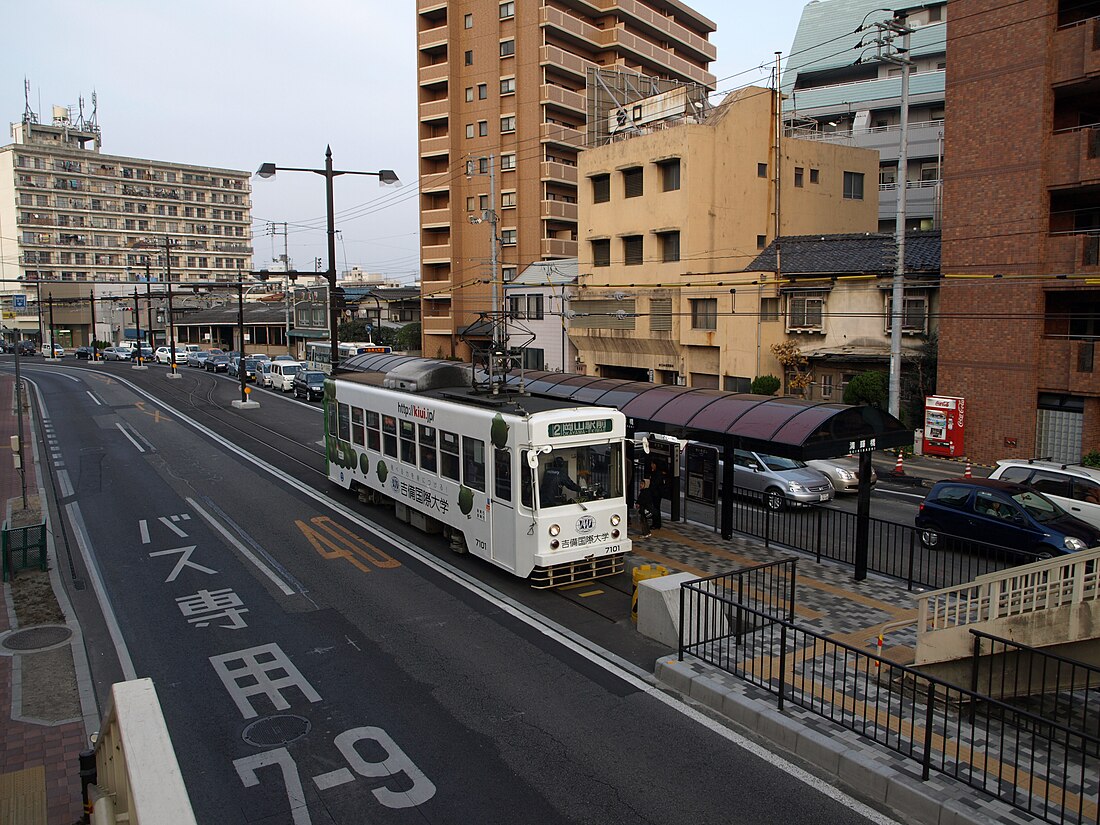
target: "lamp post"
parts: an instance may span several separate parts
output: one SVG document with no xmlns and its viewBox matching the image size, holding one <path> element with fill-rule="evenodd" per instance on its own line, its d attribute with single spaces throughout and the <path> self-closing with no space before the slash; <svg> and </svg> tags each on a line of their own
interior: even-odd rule
<svg viewBox="0 0 1100 825">
<path fill-rule="evenodd" d="M 279 167 L 272 163 L 263 163 L 256 172 L 257 176 L 267 179 L 274 176 L 277 171 L 300 171 L 322 175 L 326 181 L 327 248 L 328 258 L 328 268 L 326 272 L 328 287 L 330 342 L 330 361 L 333 373 L 337 371 L 339 361 L 338 336 L 339 310 L 336 300 L 337 280 L 335 252 L 335 227 L 333 181 L 335 177 L 346 174 L 378 177 L 381 185 L 398 183 L 399 179 L 393 170 L 383 170 L 372 172 L 337 170 L 333 169 L 331 146 L 326 146 L 324 169 L 316 169 L 289 167 Z"/>
</svg>

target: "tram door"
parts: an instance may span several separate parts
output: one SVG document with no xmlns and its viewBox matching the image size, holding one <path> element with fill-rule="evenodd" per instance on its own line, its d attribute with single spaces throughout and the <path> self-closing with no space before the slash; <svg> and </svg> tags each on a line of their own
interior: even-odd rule
<svg viewBox="0 0 1100 825">
<path fill-rule="evenodd" d="M 517 520 L 514 508 L 512 449 L 493 447 L 493 476 L 491 502 L 489 515 L 492 540 L 491 559 L 511 570 L 515 570 L 517 565 L 517 552 L 518 538 L 515 534 Z"/>
</svg>

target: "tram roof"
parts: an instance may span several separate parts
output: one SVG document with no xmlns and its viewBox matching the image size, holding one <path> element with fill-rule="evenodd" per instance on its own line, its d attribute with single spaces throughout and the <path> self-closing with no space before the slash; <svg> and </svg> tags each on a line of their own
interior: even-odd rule
<svg viewBox="0 0 1100 825">
<path fill-rule="evenodd" d="M 735 446 L 798 459 L 829 458 L 872 447 L 879 449 L 912 446 L 914 433 L 881 408 L 809 401 L 790 397 L 767 396 L 544 371 L 527 371 L 522 374 L 525 389 L 530 393 L 580 405 L 616 406 L 633 422 L 635 430 L 662 433 L 723 446 L 732 439 Z M 387 372 L 401 363 L 416 360 L 412 356 L 367 354 L 347 359 L 341 368 L 348 371 Z M 507 378 L 508 384 L 517 388 L 522 375 L 513 372 Z"/>
</svg>

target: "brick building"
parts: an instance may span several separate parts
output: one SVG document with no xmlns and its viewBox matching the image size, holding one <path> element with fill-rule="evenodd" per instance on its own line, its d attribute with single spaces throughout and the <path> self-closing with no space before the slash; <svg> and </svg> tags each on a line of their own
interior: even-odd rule
<svg viewBox="0 0 1100 825">
<path fill-rule="evenodd" d="M 938 392 L 968 399 L 965 452 L 975 461 L 1042 456 L 1073 462 L 1100 445 L 1100 365 L 1094 365 L 1094 347 L 1100 332 L 1100 288 L 1092 285 L 1100 270 L 1100 1 L 1088 0 L 954 0 L 947 49 L 944 204 Z"/>
</svg>

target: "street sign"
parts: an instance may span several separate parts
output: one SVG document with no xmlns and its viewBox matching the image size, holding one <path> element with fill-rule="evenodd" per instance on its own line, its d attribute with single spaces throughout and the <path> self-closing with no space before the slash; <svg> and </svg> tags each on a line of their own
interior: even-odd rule
<svg viewBox="0 0 1100 825">
<path fill-rule="evenodd" d="M 27 309 L 27 296 L 24 294 L 13 294 L 13 301 L 12 305 L 13 309 Z"/>
</svg>

